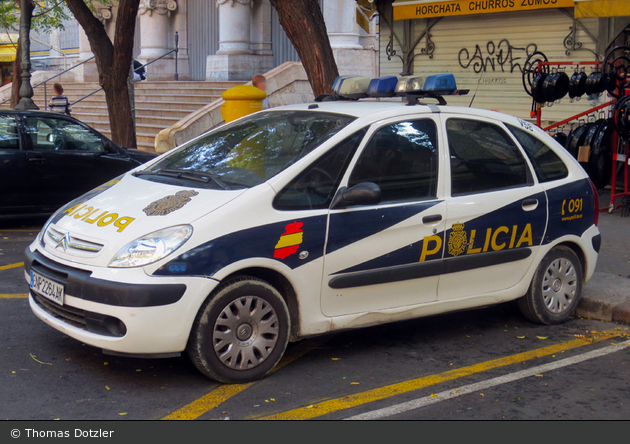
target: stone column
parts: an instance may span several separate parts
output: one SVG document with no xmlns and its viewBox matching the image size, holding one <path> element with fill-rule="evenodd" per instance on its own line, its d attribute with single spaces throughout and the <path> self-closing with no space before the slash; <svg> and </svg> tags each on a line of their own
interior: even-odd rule
<svg viewBox="0 0 630 444">
<path fill-rule="evenodd" d="M 360 28 L 356 21 L 356 0 L 324 0 L 323 13 L 333 53 L 338 66 L 340 75 L 351 75 L 375 77 L 377 73 L 377 47 L 365 48 L 361 43 L 361 32 L 365 33 Z"/>
<path fill-rule="evenodd" d="M 169 19 L 171 15 L 177 8 L 177 2 L 174 0 L 141 0 L 138 12 L 140 19 L 141 52 L 139 58 L 148 60 L 156 58 L 163 55 L 169 51 Z"/>
<path fill-rule="evenodd" d="M 253 0 L 216 0 L 219 11 L 220 28 L 219 33 L 219 49 L 216 54 L 251 54 L 251 10 L 253 7 Z"/>
<path fill-rule="evenodd" d="M 337 48 L 354 49 L 363 49 L 359 42 L 359 27 L 356 21 L 356 0 L 324 0 L 323 11 L 330 42 L 333 49 Z"/>
<path fill-rule="evenodd" d="M 170 23 L 171 15 L 177 10 L 178 6 L 176 0 L 141 0 L 139 5 L 138 14 L 140 18 L 140 53 L 137 59 L 144 64 L 162 56 L 172 49 L 170 43 L 173 38 Z M 147 67 L 147 78 L 151 80 L 173 80 L 174 76 L 174 53 Z"/>
<path fill-rule="evenodd" d="M 271 55 L 264 51 L 264 40 L 263 33 L 258 24 L 262 25 L 264 15 L 263 11 L 267 2 L 255 2 L 251 0 L 216 0 L 216 4 L 219 9 L 219 49 L 216 54 L 207 56 L 206 71 L 206 79 L 213 81 L 224 81 L 229 80 L 248 81 L 256 74 L 264 74 L 271 66 Z M 257 42 L 252 45 L 252 33 L 255 35 Z M 256 51 L 251 48 L 255 45 Z"/>
</svg>

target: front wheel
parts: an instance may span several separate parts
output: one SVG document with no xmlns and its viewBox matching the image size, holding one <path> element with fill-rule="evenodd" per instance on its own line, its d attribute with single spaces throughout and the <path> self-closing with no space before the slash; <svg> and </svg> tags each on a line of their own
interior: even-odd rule
<svg viewBox="0 0 630 444">
<path fill-rule="evenodd" d="M 196 367 L 207 376 L 222 383 L 240 383 L 256 380 L 268 374 L 280 360 L 287 346 L 290 328 L 290 319 L 287 305 L 279 292 L 265 281 L 251 277 L 241 277 L 229 281 L 219 286 L 202 306 L 194 322 L 187 349 L 189 356 Z"/>
<path fill-rule="evenodd" d="M 546 255 L 538 266 L 534 275 L 527 294 L 518 300 L 519 307 L 524 316 L 533 322 L 549 325 L 565 322 L 575 311 L 581 295 L 583 278 L 582 264 L 576 254 L 570 248 L 563 246 L 557 246 Z"/>
</svg>

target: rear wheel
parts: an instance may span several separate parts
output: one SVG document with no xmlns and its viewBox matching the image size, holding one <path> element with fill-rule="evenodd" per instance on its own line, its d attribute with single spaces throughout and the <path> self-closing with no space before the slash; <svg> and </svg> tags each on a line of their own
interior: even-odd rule
<svg viewBox="0 0 630 444">
<path fill-rule="evenodd" d="M 251 277 L 242 277 L 228 281 L 217 288 L 200 309 L 193 326 L 187 350 L 190 357 L 196 367 L 203 373 L 211 378 L 224 383 L 238 383 L 256 380 L 268 374 L 280 360 L 287 346 L 290 328 L 290 320 L 287 305 L 279 292 L 267 282 Z"/>
<path fill-rule="evenodd" d="M 565 322 L 575 311 L 580 298 L 582 289 L 583 273 L 581 262 L 575 253 L 570 248 L 563 246 L 557 246 L 546 255 L 538 266 L 534 275 L 527 294 L 518 301 L 519 307 L 524 316 L 533 322 L 550 325 Z"/>
</svg>

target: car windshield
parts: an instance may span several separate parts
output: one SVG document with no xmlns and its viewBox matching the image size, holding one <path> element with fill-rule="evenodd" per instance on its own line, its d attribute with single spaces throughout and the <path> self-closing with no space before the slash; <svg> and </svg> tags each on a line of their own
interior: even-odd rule
<svg viewBox="0 0 630 444">
<path fill-rule="evenodd" d="M 252 187 L 264 182 L 282 171 L 313 150 L 353 121 L 356 117 L 340 114 L 311 111 L 271 111 L 253 115 L 246 119 L 219 129 L 177 150 L 146 170 L 134 173 L 146 179 L 176 184 L 183 182 L 195 181 L 195 185 L 209 188 L 238 189 Z"/>
</svg>

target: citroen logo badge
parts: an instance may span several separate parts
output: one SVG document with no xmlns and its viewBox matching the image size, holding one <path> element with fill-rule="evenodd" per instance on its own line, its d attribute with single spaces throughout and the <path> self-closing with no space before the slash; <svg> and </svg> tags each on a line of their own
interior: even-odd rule
<svg viewBox="0 0 630 444">
<path fill-rule="evenodd" d="M 65 252 L 68 248 L 68 244 L 71 242 L 69 233 L 68 231 L 65 235 L 58 240 L 56 245 L 55 248 L 59 248 L 61 246 Z"/>
</svg>

